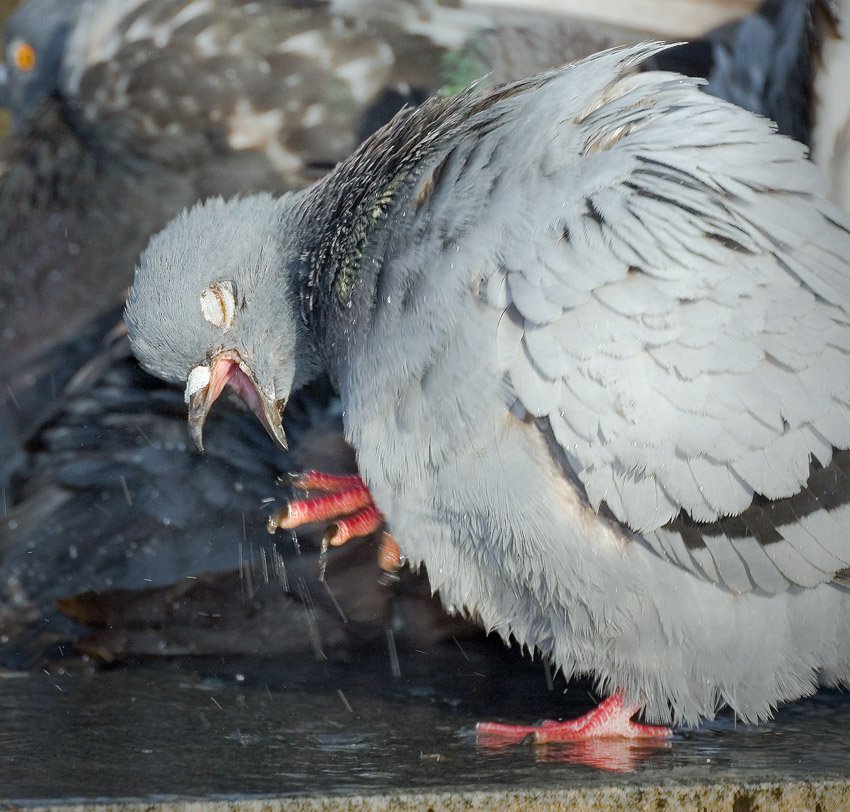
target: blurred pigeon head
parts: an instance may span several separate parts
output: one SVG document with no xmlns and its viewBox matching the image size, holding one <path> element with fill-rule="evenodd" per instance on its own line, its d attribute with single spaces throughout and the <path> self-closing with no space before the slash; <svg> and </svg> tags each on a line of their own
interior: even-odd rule
<svg viewBox="0 0 850 812">
<path fill-rule="evenodd" d="M 213 198 L 181 214 L 152 239 L 143 253 L 127 303 L 125 317 L 133 350 L 144 368 L 163 379 L 185 385 L 191 435 L 200 450 L 206 414 L 226 385 L 233 388 L 252 409 L 275 441 L 287 447 L 280 417 L 290 392 L 316 376 L 299 354 L 297 296 L 289 287 L 296 274 L 280 273 L 288 262 L 287 234 L 298 231 L 290 226 L 298 220 L 301 194 L 287 194 L 280 198 L 262 194 L 228 201 Z"/>
<path fill-rule="evenodd" d="M 0 68 L 0 106 L 8 107 L 12 115 L 13 127 L 18 130 L 41 98 L 58 92 L 60 85 L 60 71 L 66 42 L 84 4 L 84 0 L 25 0 L 11 17 L 4 34 L 5 65 Z"/>
</svg>

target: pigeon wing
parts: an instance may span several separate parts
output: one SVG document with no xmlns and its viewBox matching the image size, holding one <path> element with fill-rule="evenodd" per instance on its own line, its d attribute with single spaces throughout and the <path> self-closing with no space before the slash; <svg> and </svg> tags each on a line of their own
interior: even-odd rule
<svg viewBox="0 0 850 812">
<path fill-rule="evenodd" d="M 530 96 L 528 113 L 539 123 L 524 143 L 537 164 L 532 192 L 521 202 L 535 228 L 505 250 L 501 270 L 507 296 L 503 329 L 514 335 L 514 344 L 501 363 L 516 399 L 555 437 L 597 511 L 604 506 L 663 556 L 736 591 L 780 591 L 792 583 L 809 587 L 828 580 L 850 561 L 850 456 L 842 450 L 850 447 L 850 219 L 823 198 L 824 181 L 796 143 L 773 134 L 771 123 L 700 93 L 694 83 L 669 74 L 628 75 L 624 70 L 640 51 L 612 52 L 555 78 Z M 593 102 L 573 117 L 563 113 L 584 88 L 593 88 Z"/>
<path fill-rule="evenodd" d="M 418 199 L 436 185 L 448 186 L 453 194 L 432 194 L 423 221 L 429 222 L 428 258 L 444 253 L 428 289 L 446 295 L 450 267 L 472 276 L 456 294 L 486 299 L 498 324 L 493 359 L 512 407 L 519 405 L 556 444 L 594 509 L 612 516 L 663 557 L 731 590 L 772 593 L 829 581 L 850 562 L 850 406 L 850 219 L 823 197 L 825 182 L 799 144 L 775 134 L 772 123 L 700 92 L 696 81 L 665 73 L 633 73 L 633 67 L 656 48 L 646 45 L 604 53 L 564 70 L 498 90 L 493 102 L 469 102 L 466 133 L 422 181 Z"/>
</svg>

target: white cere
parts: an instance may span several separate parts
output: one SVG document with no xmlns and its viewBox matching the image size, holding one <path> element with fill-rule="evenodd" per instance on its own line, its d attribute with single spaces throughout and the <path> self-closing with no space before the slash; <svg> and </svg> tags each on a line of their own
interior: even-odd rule
<svg viewBox="0 0 850 812">
<path fill-rule="evenodd" d="M 200 297 L 202 313 L 205 319 L 214 326 L 221 329 L 227 329 L 232 325 L 235 315 L 236 306 L 234 293 L 233 282 L 224 280 L 213 283 L 202 292 Z"/>
<path fill-rule="evenodd" d="M 185 402 L 188 404 L 194 394 L 208 386 L 211 379 L 211 375 L 210 368 L 205 365 L 200 365 L 192 369 L 188 377 L 184 398 Z"/>
</svg>

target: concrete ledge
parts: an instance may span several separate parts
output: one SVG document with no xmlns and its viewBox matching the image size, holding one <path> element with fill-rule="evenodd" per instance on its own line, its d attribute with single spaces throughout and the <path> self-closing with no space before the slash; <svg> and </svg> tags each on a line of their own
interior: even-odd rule
<svg viewBox="0 0 850 812">
<path fill-rule="evenodd" d="M 145 802 L 36 803 L 23 805 L 0 805 L 1 809 L 31 812 L 157 812 L 171 810 L 178 812 L 276 812 L 283 809 L 304 812 L 404 812 L 410 810 L 443 810 L 447 812 L 512 809 L 582 812 L 586 810 L 620 810 L 677 812 L 681 810 L 730 810 L 734 812 L 765 812 L 769 810 L 787 810 L 795 812 L 825 812 L 850 809 L 850 782 L 805 782 L 642 787 L 598 787 L 593 789 L 498 791 L 486 792 L 358 795 L 348 797 L 280 798 L 194 801 L 173 799 L 155 799 Z"/>
</svg>

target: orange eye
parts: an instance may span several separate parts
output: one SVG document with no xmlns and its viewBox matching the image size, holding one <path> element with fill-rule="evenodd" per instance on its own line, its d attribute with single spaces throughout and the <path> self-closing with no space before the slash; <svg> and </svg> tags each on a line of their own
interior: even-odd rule
<svg viewBox="0 0 850 812">
<path fill-rule="evenodd" d="M 36 54 L 34 49 L 28 42 L 18 42 L 13 47 L 13 63 L 17 69 L 24 72 L 28 72 L 34 69 L 36 64 Z"/>
</svg>

